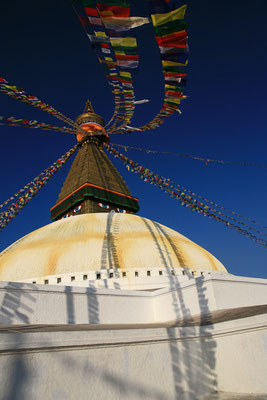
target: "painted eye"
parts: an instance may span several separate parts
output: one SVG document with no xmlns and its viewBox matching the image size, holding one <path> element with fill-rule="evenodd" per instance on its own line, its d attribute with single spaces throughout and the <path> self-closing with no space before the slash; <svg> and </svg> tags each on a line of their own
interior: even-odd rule
<svg viewBox="0 0 267 400">
<path fill-rule="evenodd" d="M 116 211 L 120 213 L 127 213 L 127 211 L 123 209 L 117 208 Z"/>
<path fill-rule="evenodd" d="M 97 203 L 97 205 L 105 209 L 110 209 L 110 206 L 102 203 Z"/>
</svg>

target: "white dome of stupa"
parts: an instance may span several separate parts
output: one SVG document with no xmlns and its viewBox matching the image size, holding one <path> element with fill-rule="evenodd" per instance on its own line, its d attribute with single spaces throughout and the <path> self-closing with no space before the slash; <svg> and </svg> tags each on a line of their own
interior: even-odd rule
<svg viewBox="0 0 267 400">
<path fill-rule="evenodd" d="M 0 254 L 0 281 L 22 281 L 57 275 L 73 274 L 81 272 L 101 270 L 120 270 L 164 268 L 190 268 L 196 271 L 216 271 L 227 272 L 224 266 L 209 252 L 179 233 L 158 223 L 142 217 L 130 214 L 108 213 L 97 213 L 93 214 L 84 214 L 59 220 L 34 231 L 15 242 Z"/>
</svg>

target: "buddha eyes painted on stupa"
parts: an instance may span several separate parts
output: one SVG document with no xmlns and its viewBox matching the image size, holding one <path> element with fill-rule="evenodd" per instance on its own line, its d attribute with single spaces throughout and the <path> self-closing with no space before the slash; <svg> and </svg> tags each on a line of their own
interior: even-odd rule
<svg viewBox="0 0 267 400">
<path fill-rule="evenodd" d="M 109 211 L 113 211 L 112 210 L 118 213 L 126 213 L 128 212 L 124 209 L 116 207 L 115 208 L 107 204 L 101 203 L 97 203 L 98 206 L 105 209 Z"/>
</svg>

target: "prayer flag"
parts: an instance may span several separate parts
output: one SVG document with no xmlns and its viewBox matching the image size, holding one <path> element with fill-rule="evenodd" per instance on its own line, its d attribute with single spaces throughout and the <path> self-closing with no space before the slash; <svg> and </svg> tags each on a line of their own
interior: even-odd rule
<svg viewBox="0 0 267 400">
<path fill-rule="evenodd" d="M 153 14 L 151 15 L 152 21 L 154 26 L 157 26 L 168 23 L 168 22 L 177 20 L 182 19 L 184 19 L 185 12 L 187 7 L 188 6 L 184 5 L 183 6 L 168 13 L 158 14 Z"/>
<path fill-rule="evenodd" d="M 137 42 L 135 38 L 131 37 L 120 38 L 116 38 L 112 37 L 111 39 L 110 37 L 110 41 L 113 47 L 114 46 L 131 47 L 137 47 Z"/>
<path fill-rule="evenodd" d="M 101 17 L 105 18 L 106 17 L 122 17 L 126 18 L 130 17 L 130 8 L 128 7 L 120 6 L 116 6 L 104 4 L 97 4 L 97 7 L 101 16 Z"/>
<path fill-rule="evenodd" d="M 88 17 L 89 22 L 93 25 L 103 26 L 103 24 L 101 20 L 101 18 L 97 17 L 99 18 L 95 17 Z"/>
<path fill-rule="evenodd" d="M 174 20 L 162 25 L 156 26 L 154 26 L 156 36 L 162 36 L 164 35 L 173 33 L 184 30 L 187 28 L 188 24 L 183 20 Z"/>
<path fill-rule="evenodd" d="M 148 18 L 136 17 L 123 18 L 117 17 L 103 17 L 102 20 L 104 24 L 107 29 L 111 29 L 117 31 L 126 31 L 143 25 L 149 23 L 149 19 Z"/>
<path fill-rule="evenodd" d="M 178 48 L 186 48 L 187 46 L 187 32 L 185 31 L 181 31 L 168 35 L 156 37 L 156 40 L 159 46 L 173 47 Z"/>
<path fill-rule="evenodd" d="M 99 17 L 99 16 L 98 12 L 96 8 L 85 7 L 84 10 L 85 8 L 85 14 L 86 12 L 87 16 L 94 17 Z"/>
</svg>

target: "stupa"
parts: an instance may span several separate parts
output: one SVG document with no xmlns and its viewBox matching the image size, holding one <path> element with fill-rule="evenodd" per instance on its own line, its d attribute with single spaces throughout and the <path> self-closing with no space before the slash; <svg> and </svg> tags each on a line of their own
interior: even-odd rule
<svg viewBox="0 0 267 400">
<path fill-rule="evenodd" d="M 143 399 L 174 400 L 254 398 L 266 398 L 267 389 L 266 382 L 266 280 L 233 276 L 213 255 L 176 231 L 135 214 L 139 210 L 138 199 L 132 196 L 126 184 L 103 150 L 103 143 L 108 141 L 103 119 L 93 111 L 91 103 L 87 102 L 84 112 L 75 121 L 85 130 L 84 134 L 77 133 L 79 149 L 51 213 L 53 222 L 21 238 L 0 254 L 0 350 L 1 362 L 0 377 L 2 384 L 0 399 L 24 398 L 28 400 L 44 399 Z"/>
</svg>

